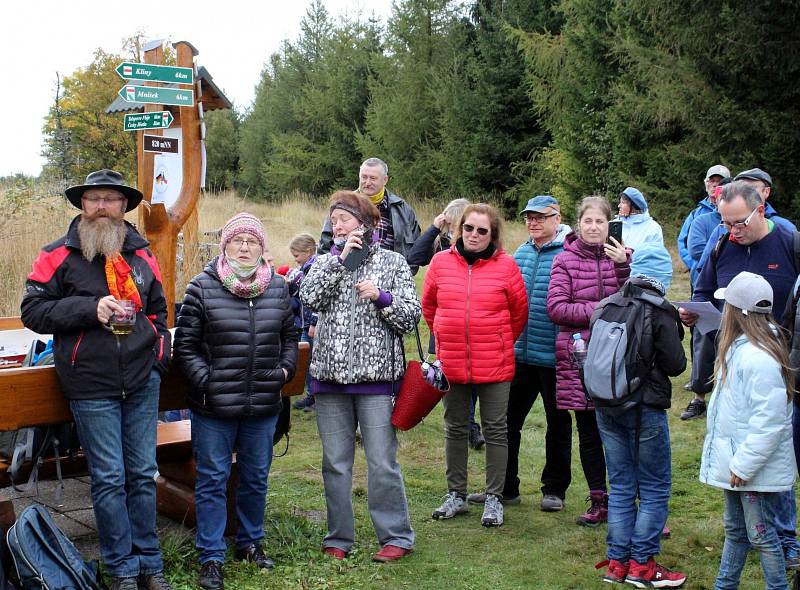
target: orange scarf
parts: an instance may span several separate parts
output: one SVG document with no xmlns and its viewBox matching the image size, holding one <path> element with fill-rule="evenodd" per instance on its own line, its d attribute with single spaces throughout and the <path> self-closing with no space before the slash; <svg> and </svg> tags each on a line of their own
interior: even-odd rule
<svg viewBox="0 0 800 590">
<path fill-rule="evenodd" d="M 114 296 L 117 300 L 132 300 L 135 304 L 135 308 L 138 313 L 142 308 L 142 304 L 140 295 L 131 275 L 131 268 L 120 254 L 116 254 L 112 259 L 106 257 L 105 268 L 105 273 L 110 294 Z"/>
</svg>

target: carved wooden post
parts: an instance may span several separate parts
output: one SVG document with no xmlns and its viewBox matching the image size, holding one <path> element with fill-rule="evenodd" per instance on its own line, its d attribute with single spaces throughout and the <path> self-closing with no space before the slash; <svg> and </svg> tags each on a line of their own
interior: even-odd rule
<svg viewBox="0 0 800 590">
<path fill-rule="evenodd" d="M 164 290 L 168 306 L 168 326 L 174 325 L 174 315 L 177 237 L 182 227 L 196 207 L 199 196 L 201 177 L 201 138 L 200 121 L 197 104 L 180 108 L 175 123 L 181 128 L 182 158 L 182 179 L 181 190 L 177 200 L 168 207 L 161 203 L 151 204 L 149 208 L 145 205 L 140 208 L 140 223 L 160 266 Z M 139 186 L 148 202 L 152 200 L 153 188 L 154 153 L 143 151 L 143 134 L 138 132 Z M 194 57 L 198 53 L 189 42 L 181 41 L 174 44 L 177 54 L 177 66 L 194 68 Z M 161 45 L 145 52 L 145 63 L 163 64 L 163 49 Z M 199 96 L 200 83 L 195 75 L 195 94 Z M 145 110 L 160 110 L 160 105 L 146 105 Z M 179 85 L 180 88 L 189 89 L 190 85 Z"/>
</svg>

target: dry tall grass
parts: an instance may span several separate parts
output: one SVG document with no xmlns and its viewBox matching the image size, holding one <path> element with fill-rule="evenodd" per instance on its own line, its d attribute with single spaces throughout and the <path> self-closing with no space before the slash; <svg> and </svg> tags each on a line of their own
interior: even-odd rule
<svg viewBox="0 0 800 590">
<path fill-rule="evenodd" d="M 0 226 L 0 277 L 0 316 L 18 315 L 25 279 L 41 246 L 61 237 L 77 211 L 60 196 L 45 196 L 31 199 L 31 205 L 8 216 Z M 215 240 L 203 236 L 203 232 L 219 229 L 235 213 L 246 211 L 262 219 L 266 228 L 268 245 L 274 256 L 276 265 L 294 264 L 287 245 L 297 233 L 306 232 L 318 237 L 327 212 L 327 199 L 316 199 L 300 194 L 289 196 L 278 202 L 256 202 L 245 200 L 232 190 L 217 194 L 205 194 L 201 197 L 199 209 L 200 242 Z M 176 276 L 176 300 L 180 300 L 187 282 L 201 269 L 208 254 L 216 256 L 217 248 L 213 246 L 192 260 L 187 260 Z M 423 231 L 444 206 L 445 202 L 411 200 Z M 528 237 L 524 225 L 515 220 L 506 224 L 506 248 L 512 251 Z M 136 223 L 138 215 L 134 212 L 128 215 L 128 220 Z M 0 190 L 0 201 L 5 197 Z"/>
</svg>

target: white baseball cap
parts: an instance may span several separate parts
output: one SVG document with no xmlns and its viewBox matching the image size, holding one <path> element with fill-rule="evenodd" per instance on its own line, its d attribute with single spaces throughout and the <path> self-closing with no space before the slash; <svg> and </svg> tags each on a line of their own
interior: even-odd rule
<svg viewBox="0 0 800 590">
<path fill-rule="evenodd" d="M 734 277 L 726 287 L 717 289 L 714 293 L 715 298 L 724 300 L 731 305 L 741 310 L 744 316 L 751 312 L 766 314 L 772 312 L 773 300 L 773 290 L 770 284 L 762 276 L 747 271 L 743 271 Z"/>
<path fill-rule="evenodd" d="M 707 181 L 712 176 L 717 175 L 723 178 L 727 178 L 731 176 L 730 170 L 723 165 L 718 164 L 713 166 L 709 168 L 706 174 L 705 180 Z"/>
</svg>

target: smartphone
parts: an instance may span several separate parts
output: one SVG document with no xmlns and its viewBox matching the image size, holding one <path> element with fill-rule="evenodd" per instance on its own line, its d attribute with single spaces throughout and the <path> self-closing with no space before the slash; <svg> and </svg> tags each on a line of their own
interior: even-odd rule
<svg viewBox="0 0 800 590">
<path fill-rule="evenodd" d="M 621 245 L 622 241 L 622 235 L 623 221 L 610 221 L 608 225 L 609 229 L 607 242 L 610 244 L 613 244 L 610 239 L 612 237 L 617 240 Z"/>
<path fill-rule="evenodd" d="M 362 245 L 361 249 L 353 248 L 342 262 L 343 266 L 352 272 L 356 270 L 366 258 L 369 253 L 369 246 L 372 240 L 372 229 L 361 226 L 359 229 L 363 230 L 362 239 Z"/>
</svg>

